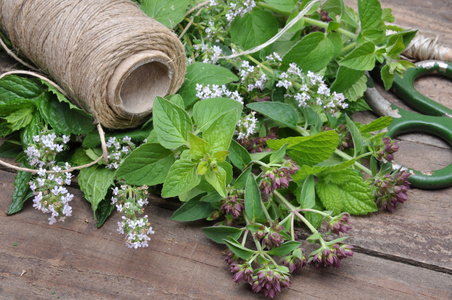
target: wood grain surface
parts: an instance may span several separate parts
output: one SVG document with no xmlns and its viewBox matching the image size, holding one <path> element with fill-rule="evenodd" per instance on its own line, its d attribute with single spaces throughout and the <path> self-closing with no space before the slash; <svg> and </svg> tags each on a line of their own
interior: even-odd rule
<svg viewBox="0 0 452 300">
<path fill-rule="evenodd" d="M 48 225 L 47 217 L 36 210 L 28 202 L 21 213 L 11 216 L 6 215 L 13 190 L 14 172 L 0 167 L 0 299 L 264 299 L 262 295 L 255 295 L 247 285 L 233 283 L 226 264 L 221 259 L 223 247 L 213 243 L 201 233 L 200 228 L 209 224 L 205 222 L 188 223 L 171 221 L 172 205 L 164 201 L 154 201 L 146 209 L 156 233 L 147 249 L 131 250 L 124 246 L 123 236 L 115 231 L 120 215 L 114 214 L 101 229 L 97 229 L 89 206 L 76 186 L 70 190 L 75 196 L 73 202 L 73 216 L 62 223 Z M 380 212 L 364 217 L 352 217 L 353 226 L 350 241 L 356 248 L 355 256 L 345 259 L 340 269 L 317 269 L 308 267 L 292 278 L 292 285 L 276 298 L 281 299 L 452 299 L 452 188 L 432 191 L 413 189 L 409 192 L 409 200 L 392 213 Z M 452 47 L 452 0 L 382 0 L 382 6 L 392 8 L 397 24 L 404 27 L 418 28 L 423 35 L 436 36 L 447 46 Z M 396 157 L 397 161 L 422 170 L 434 170 L 452 163 L 452 152 L 449 145 L 439 139 L 424 135 L 409 134 L 398 138 L 401 148 Z M 419 90 L 452 109 L 452 83 L 432 76 L 416 82 Z M 376 117 L 371 112 L 354 115 L 355 120 L 366 123 Z M 388 100 L 398 102 L 397 98 L 382 90 Z M 356 8 L 356 0 L 344 0 L 347 4 Z"/>
</svg>

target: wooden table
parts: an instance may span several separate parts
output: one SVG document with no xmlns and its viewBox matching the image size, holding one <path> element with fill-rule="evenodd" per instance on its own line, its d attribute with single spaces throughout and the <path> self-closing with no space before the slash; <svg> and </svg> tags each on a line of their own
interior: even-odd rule
<svg viewBox="0 0 452 300">
<path fill-rule="evenodd" d="M 5 216 L 13 192 L 14 172 L 0 168 L 0 299 L 262 299 L 263 295 L 255 295 L 246 284 L 234 284 L 226 264 L 222 260 L 223 247 L 213 243 L 200 232 L 205 222 L 185 223 L 170 221 L 172 211 L 165 201 L 156 201 L 146 209 L 156 231 L 148 249 L 130 250 L 124 246 L 123 237 L 115 231 L 119 215 L 115 213 L 101 229 L 97 229 L 88 204 L 79 190 L 74 187 L 73 216 L 64 222 L 49 226 L 46 217 L 28 203 L 20 214 Z M 365 217 L 354 217 L 350 241 L 356 248 L 355 256 L 345 260 L 341 269 L 316 269 L 306 266 L 299 275 L 294 276 L 290 288 L 278 295 L 279 299 L 452 299 L 452 188 L 430 191 L 413 189 L 409 193 L 409 200 L 393 213 L 381 212 Z M 438 37 L 445 46 L 452 47 L 452 2 L 448 0 L 382 0 L 382 6 L 392 8 L 398 25 L 420 29 L 421 34 Z M 396 157 L 398 161 L 423 170 L 433 170 L 452 163 L 452 153 L 449 146 L 436 138 L 419 135 L 405 135 L 399 138 L 401 149 Z M 427 78 L 418 81 L 417 85 L 421 91 L 442 103 L 452 108 L 452 82 Z M 374 117 L 371 113 L 355 115 L 355 119 L 366 123 Z M 356 8 L 356 0 L 345 0 L 346 3 Z M 389 94 L 388 99 L 397 100 Z"/>
</svg>

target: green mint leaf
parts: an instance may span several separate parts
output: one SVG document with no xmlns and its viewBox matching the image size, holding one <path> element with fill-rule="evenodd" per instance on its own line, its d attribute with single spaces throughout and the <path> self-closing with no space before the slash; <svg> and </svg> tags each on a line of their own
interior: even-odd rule
<svg viewBox="0 0 452 300">
<path fill-rule="evenodd" d="M 381 23 L 382 17 L 382 9 L 379 0 L 358 0 L 358 12 L 362 30 L 370 28 L 374 28 L 378 27 Z"/>
<path fill-rule="evenodd" d="M 164 147 L 170 149 L 174 149 L 187 144 L 187 133 L 192 131 L 192 123 L 190 118 L 186 111 L 178 106 L 160 97 L 156 97 L 153 108 L 153 122 L 154 128 L 157 133 L 160 144 Z"/>
<path fill-rule="evenodd" d="M 221 244 L 226 244 L 223 240 L 227 238 L 227 237 L 231 237 L 236 240 L 240 237 L 243 231 L 243 229 L 234 227 L 226 226 L 214 226 L 210 227 L 207 227 L 201 228 L 201 231 L 209 238 L 215 242 Z"/>
<path fill-rule="evenodd" d="M 226 186 L 226 176 L 227 176 L 226 172 L 223 168 L 219 167 L 218 168 L 217 172 L 215 172 L 211 169 L 209 169 L 205 175 L 205 178 L 209 184 L 213 186 L 215 189 L 223 198 L 227 197 Z"/>
<path fill-rule="evenodd" d="M 203 132 L 202 137 L 211 147 L 211 152 L 215 153 L 215 152 L 229 149 L 230 144 L 235 131 L 237 121 L 236 117 L 238 112 L 234 109 L 226 112 L 219 117 L 210 125 L 208 129 Z"/>
<path fill-rule="evenodd" d="M 242 17 L 236 17 L 232 22 L 230 28 L 232 42 L 240 46 L 242 49 L 247 50 L 266 42 L 278 33 L 278 22 L 271 12 L 261 9 L 254 9 L 254 10 L 246 14 Z"/>
<path fill-rule="evenodd" d="M 156 20 L 164 25 L 170 29 L 174 27 L 184 19 L 185 13 L 187 9 L 189 2 L 188 0 L 168 0 L 164 1 L 152 0 L 142 0 L 140 8 L 150 17 Z"/>
<path fill-rule="evenodd" d="M 340 65 L 356 70 L 369 71 L 373 69 L 375 65 L 375 61 L 376 57 L 375 52 L 375 45 L 371 42 L 367 42 L 355 49 L 340 61 Z"/>
<path fill-rule="evenodd" d="M 367 86 L 367 77 L 364 73 L 357 81 L 346 90 L 343 93 L 350 103 L 350 107 L 354 107 L 352 105 L 361 99 L 362 99 L 363 96 L 368 87 Z M 364 109 L 367 110 L 371 110 L 369 109 Z"/>
<path fill-rule="evenodd" d="M 202 132 L 210 127 L 211 124 L 219 117 L 226 112 L 230 110 L 236 109 L 237 113 L 237 119 L 239 119 L 242 108 L 242 104 L 234 100 L 227 98 L 213 98 L 211 99 L 207 99 L 197 102 L 193 107 L 193 118 L 197 127 L 197 130 Z"/>
<path fill-rule="evenodd" d="M 46 123 L 50 124 L 55 131 L 66 135 L 75 134 L 87 134 L 94 130 L 94 121 L 92 116 L 78 109 L 70 109 L 70 107 L 67 103 L 59 101 L 55 95 L 54 95 L 47 92 L 37 98 L 37 102 L 39 111 Z"/>
<path fill-rule="evenodd" d="M 187 66 L 186 74 L 185 75 L 186 79 L 184 83 L 178 93 L 181 95 L 184 100 L 186 108 L 192 105 L 198 100 L 196 88 L 197 84 L 223 85 L 238 80 L 238 77 L 232 73 L 229 69 L 219 66 L 211 64 L 197 62 Z"/>
<path fill-rule="evenodd" d="M 361 133 L 353 121 L 346 115 L 345 117 L 347 125 L 349 129 L 352 136 L 354 147 L 355 157 L 360 154 L 363 148 L 364 140 L 361 134 Z"/>
<path fill-rule="evenodd" d="M 319 198 L 326 209 L 332 211 L 334 215 L 336 215 L 342 212 L 347 212 L 354 215 L 364 215 L 377 210 L 377 207 L 373 199 L 369 185 L 363 181 L 361 174 L 350 169 L 339 172 L 329 173 L 327 176 L 320 178 L 316 185 L 316 191 Z"/>
<path fill-rule="evenodd" d="M 14 75 L 9 75 L 0 79 L 0 104 L 8 103 L 8 102 L 17 100 L 18 98 L 27 99 L 31 99 L 39 96 L 43 91 L 41 87 L 36 83 L 26 78 Z"/>
<path fill-rule="evenodd" d="M 96 219 L 96 213 L 99 203 L 106 198 L 106 196 L 110 188 L 114 183 L 114 181 L 116 170 L 108 169 L 101 165 L 95 165 L 88 168 L 81 169 L 78 178 L 78 182 L 81 190 L 84 194 L 85 199 L 90 203 L 95 217 Z"/>
<path fill-rule="evenodd" d="M 244 189 L 246 186 L 246 184 L 249 174 L 251 174 L 252 168 L 247 168 L 238 176 L 234 183 L 233 187 L 237 189 Z"/>
<path fill-rule="evenodd" d="M 333 53 L 333 58 L 337 58 L 341 53 L 343 47 L 343 43 L 340 34 L 336 32 L 332 32 L 328 34 L 328 40 L 329 40 L 333 50 L 334 54 Z"/>
<path fill-rule="evenodd" d="M 188 142 L 190 150 L 190 154 L 191 156 L 194 160 L 199 160 L 205 157 L 205 155 L 209 153 L 210 151 L 211 146 L 205 141 L 201 138 L 197 136 L 190 132 L 188 134 Z"/>
<path fill-rule="evenodd" d="M 34 143 L 33 141 L 33 137 L 37 135 L 40 135 L 44 128 L 45 128 L 45 124 L 40 114 L 36 113 L 35 112 L 32 119 L 28 125 L 20 132 L 22 144 L 24 147 L 24 149 L 28 147 L 29 144 Z"/>
<path fill-rule="evenodd" d="M 253 174 L 249 173 L 247 177 L 245 189 L 245 197 L 244 201 L 245 207 L 245 211 L 247 215 L 251 220 L 251 222 L 258 220 L 263 216 L 263 212 L 261 194 L 255 178 Z"/>
<path fill-rule="evenodd" d="M 277 102 L 258 102 L 254 103 L 251 103 L 247 105 L 248 108 L 257 112 L 269 118 L 290 128 L 295 128 L 298 122 L 298 115 L 294 108 L 290 105 L 285 103 Z"/>
<path fill-rule="evenodd" d="M 271 154 L 270 159 L 270 164 L 277 164 L 281 163 L 286 154 L 287 146 L 287 144 L 284 145 L 276 151 Z"/>
<path fill-rule="evenodd" d="M 254 254 L 256 252 L 243 246 L 235 239 L 234 238 L 230 236 L 226 238 L 225 237 L 224 242 L 233 253 L 239 257 L 245 260 L 246 260 L 250 259 Z"/>
<path fill-rule="evenodd" d="M 313 208 L 315 205 L 315 183 L 313 175 L 309 175 L 305 180 L 302 187 L 301 192 L 302 193 L 299 193 L 300 197 L 297 197 L 298 203 L 299 203 L 301 208 L 305 209 L 306 208 Z"/>
<path fill-rule="evenodd" d="M 380 73 L 381 78 L 383 82 L 385 89 L 388 90 L 391 88 L 394 79 L 395 73 L 390 71 L 390 67 L 387 63 L 381 70 Z"/>
<path fill-rule="evenodd" d="M 11 131 L 16 131 L 26 126 L 32 121 L 34 112 L 35 112 L 35 108 L 33 107 L 25 107 L 14 112 L 3 118 L 6 120 Z"/>
<path fill-rule="evenodd" d="M 344 6 L 343 0 L 326 0 L 322 6 L 322 10 L 331 13 L 333 13 L 340 16 L 342 14 Z"/>
<path fill-rule="evenodd" d="M 301 243 L 296 241 L 288 241 L 278 246 L 280 247 L 275 247 L 268 251 L 267 254 L 274 256 L 281 257 L 286 255 L 290 253 L 301 246 Z"/>
<path fill-rule="evenodd" d="M 283 12 L 292 12 L 295 8 L 295 4 L 293 0 L 264 0 L 264 1 L 276 9 Z"/>
<path fill-rule="evenodd" d="M 23 153 L 23 148 L 20 142 L 16 141 L 12 139 L 8 139 L 4 140 L 0 147 L 0 157 L 7 158 L 16 158 L 19 154 Z"/>
<path fill-rule="evenodd" d="M 95 213 L 95 218 L 97 221 L 97 227 L 100 228 L 115 209 L 117 207 L 113 204 L 111 204 L 111 199 L 106 198 L 98 204 L 98 208 Z"/>
<path fill-rule="evenodd" d="M 215 159 L 217 163 L 221 163 L 224 162 L 230 153 L 229 151 L 225 150 L 221 151 L 218 151 L 213 154 L 213 158 Z"/>
<path fill-rule="evenodd" d="M 167 176 L 164 183 L 162 191 L 162 197 L 166 198 L 170 197 L 174 197 L 184 193 L 197 186 L 200 182 L 201 178 L 196 173 L 197 169 L 197 165 L 190 160 L 186 159 L 180 159 L 175 162 L 171 167 Z"/>
<path fill-rule="evenodd" d="M 293 180 L 296 182 L 302 182 L 307 177 L 311 175 L 316 175 L 321 174 L 322 177 L 324 173 L 340 171 L 346 169 L 354 164 L 355 160 L 349 160 L 338 164 L 322 166 L 313 166 L 313 167 L 306 165 L 302 166 L 301 169 L 297 171 L 297 173 L 292 176 Z"/>
<path fill-rule="evenodd" d="M 284 57 L 282 62 L 283 68 L 287 68 L 290 63 L 296 63 L 302 70 L 310 70 L 314 72 L 318 71 L 326 67 L 333 57 L 335 52 L 334 47 L 324 33 L 320 32 L 314 32 L 305 36 L 295 45 L 292 48 Z"/>
<path fill-rule="evenodd" d="M 183 109 L 185 109 L 185 104 L 183 98 L 178 94 L 177 94 L 168 98 L 169 101 L 174 104 L 182 108 Z"/>
<path fill-rule="evenodd" d="M 219 204 L 219 203 L 223 198 L 219 193 L 215 191 L 210 193 L 209 193 L 201 198 L 200 201 L 203 202 L 208 202 L 215 206 L 215 204 Z"/>
<path fill-rule="evenodd" d="M 175 161 L 174 153 L 157 143 L 148 143 L 140 146 L 127 156 L 118 169 L 116 175 L 118 179 L 124 180 L 127 184 L 134 185 L 146 185 L 151 186 L 163 183 L 171 167 Z"/>
<path fill-rule="evenodd" d="M 371 122 L 365 125 L 360 127 L 359 129 L 361 133 L 369 133 L 375 131 L 379 131 L 383 129 L 384 129 L 390 125 L 392 121 L 392 117 L 388 116 L 384 116 L 374 120 Z"/>
<path fill-rule="evenodd" d="M 243 170 L 251 161 L 252 160 L 250 155 L 248 151 L 240 144 L 234 140 L 232 140 L 229 149 L 228 148 L 229 153 L 229 157 L 233 165 L 241 170 Z"/>
<path fill-rule="evenodd" d="M 204 202 L 200 201 L 203 195 L 199 195 L 185 202 L 180 208 L 175 211 L 171 217 L 171 220 L 178 221 L 193 221 L 206 218 L 215 210 L 213 206 L 208 202 Z"/>
<path fill-rule="evenodd" d="M 21 109 L 26 108 L 34 108 L 35 104 L 33 100 L 27 99 L 17 98 L 17 99 L 9 101 L 6 103 L 1 103 L 0 106 L 0 117 L 5 117 Z"/>
<path fill-rule="evenodd" d="M 336 78 L 332 84 L 330 88 L 332 88 L 330 89 L 339 93 L 344 93 L 348 90 L 364 75 L 364 71 L 352 69 L 348 68 L 344 66 L 340 66 L 336 74 Z"/>
<path fill-rule="evenodd" d="M 314 165 L 329 158 L 334 152 L 339 143 L 339 136 L 334 130 L 330 130 L 313 135 L 313 136 L 289 138 L 277 140 L 268 140 L 267 144 L 271 149 L 276 150 L 280 148 L 285 144 L 288 143 L 288 155 L 301 166 L 306 165 Z"/>
<path fill-rule="evenodd" d="M 15 188 L 12 197 L 12 203 L 9 208 L 7 214 L 9 215 L 14 214 L 22 210 L 23 206 L 27 199 L 29 199 L 33 194 L 30 188 L 28 182 L 32 179 L 32 174 L 27 172 L 22 171 L 18 171 L 17 175 L 16 175 L 14 184 Z M 22 167 L 28 167 L 28 166 L 22 163 Z"/>
<path fill-rule="evenodd" d="M 47 87 L 47 90 L 52 93 L 57 97 L 58 101 L 68 104 L 70 109 L 77 110 L 83 113 L 85 113 L 84 111 L 75 105 L 70 102 L 66 97 L 65 95 L 60 92 L 57 88 L 46 81 L 39 79 L 40 83 Z"/>
</svg>

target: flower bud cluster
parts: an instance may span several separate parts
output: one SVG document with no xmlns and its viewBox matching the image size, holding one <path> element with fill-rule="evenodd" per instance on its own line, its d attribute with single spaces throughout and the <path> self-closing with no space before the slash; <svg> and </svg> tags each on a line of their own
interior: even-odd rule
<svg viewBox="0 0 452 300">
<path fill-rule="evenodd" d="M 322 107 L 326 111 L 332 114 L 337 113 L 340 109 L 344 109 L 348 107 L 348 105 L 345 101 L 345 96 L 341 93 L 331 92 L 329 88 L 325 83 L 322 76 L 321 76 L 309 71 L 305 75 L 302 71 L 295 63 L 291 63 L 287 72 L 282 72 L 279 77 L 279 80 L 276 85 L 277 87 L 286 88 L 285 98 L 292 98 L 297 102 L 299 107 L 304 107 L 304 108 L 315 105 Z"/>
<path fill-rule="evenodd" d="M 72 208 L 68 203 L 73 199 L 74 195 L 69 192 L 65 186 L 71 184 L 72 174 L 67 171 L 71 166 L 66 162 L 64 171 L 60 166 L 56 165 L 56 155 L 64 150 L 70 139 L 67 135 L 59 136 L 52 132 L 34 136 L 33 141 L 27 148 L 25 152 L 27 155 L 27 159 L 30 165 L 39 167 L 39 171 L 32 179 L 29 184 L 34 196 L 33 201 L 33 207 L 51 215 L 48 219 L 50 225 L 60 221 L 64 221 L 66 217 L 71 216 L 72 212 Z"/>
<path fill-rule="evenodd" d="M 238 140 L 239 143 L 244 147 L 251 153 L 255 153 L 260 152 L 269 151 L 271 150 L 267 148 L 267 140 L 273 139 L 277 139 L 277 137 L 276 133 L 278 129 L 277 127 L 274 127 L 269 130 L 267 135 L 263 137 L 255 137 L 249 136 L 249 137 L 242 140 Z"/>
<path fill-rule="evenodd" d="M 408 181 L 411 174 L 407 171 L 400 170 L 391 174 L 386 174 L 379 178 L 372 178 L 372 187 L 377 204 L 381 207 L 392 212 L 396 208 L 396 204 L 405 202 L 407 199 L 407 193 L 410 188 L 410 182 Z"/>
<path fill-rule="evenodd" d="M 337 216 L 332 218 L 331 218 L 328 224 L 328 229 L 332 232 L 336 234 L 338 234 L 342 233 L 346 234 L 352 229 L 351 222 L 349 222 L 350 214 L 348 213 L 342 213 Z"/>
<path fill-rule="evenodd" d="M 118 232 L 126 235 L 125 240 L 126 245 L 130 248 L 148 247 L 148 242 L 152 239 L 148 236 L 155 233 L 154 232 L 151 226 L 147 215 L 140 217 L 137 216 L 144 213 L 144 206 L 148 204 L 147 195 L 147 186 L 137 187 L 122 185 L 120 189 L 117 187 L 113 188 L 112 204 L 116 205 L 117 210 L 123 214 L 122 221 L 118 222 Z"/>
<path fill-rule="evenodd" d="M 256 237 L 260 240 L 262 241 L 262 245 L 268 249 L 272 249 L 274 247 L 278 247 L 284 242 L 284 238 L 281 234 L 281 233 L 284 229 L 284 227 L 278 223 L 274 223 L 271 227 L 267 227 L 263 225 L 261 225 L 256 233 Z"/>
<path fill-rule="evenodd" d="M 261 183 L 261 187 L 268 196 L 274 191 L 282 188 L 286 188 L 289 186 L 289 182 L 293 180 L 291 176 L 297 172 L 299 168 L 293 161 L 289 160 L 285 160 L 280 166 L 270 167 L 263 167 L 263 178 Z"/>
<path fill-rule="evenodd" d="M 287 267 L 289 268 L 289 272 L 292 273 L 301 270 L 302 267 L 306 266 L 307 262 L 307 260 L 303 253 L 304 249 L 298 248 L 291 252 L 293 253 L 282 258 L 282 264 Z"/>
<path fill-rule="evenodd" d="M 110 137 L 106 144 L 108 153 L 109 153 L 107 157 L 108 161 L 106 168 L 113 169 L 118 169 L 120 165 L 124 159 L 130 152 L 136 148 L 135 144 L 132 142 L 130 137 L 126 136 L 125 138 L 119 139 L 115 137 Z"/>
<path fill-rule="evenodd" d="M 341 260 L 349 256 L 353 256 L 353 246 L 345 244 L 339 243 L 334 243 L 332 244 L 326 244 L 310 253 L 308 261 L 309 264 L 313 264 L 316 268 L 323 267 L 334 267 L 339 268 L 341 264 Z"/>
<path fill-rule="evenodd" d="M 221 200 L 219 209 L 224 215 L 228 215 L 232 216 L 232 218 L 236 219 L 243 215 L 242 214 L 242 213 L 244 209 L 244 195 L 243 191 L 236 190 L 232 190 L 226 198 Z"/>
<path fill-rule="evenodd" d="M 375 150 L 375 157 L 379 160 L 385 161 L 386 162 L 390 162 L 394 160 L 394 153 L 398 151 L 399 147 L 392 139 L 388 137 L 384 137 L 382 141 L 383 141 L 383 145 L 378 145 Z"/>
<path fill-rule="evenodd" d="M 281 268 L 270 264 L 260 269 L 255 270 L 255 274 L 253 277 L 252 290 L 256 293 L 263 292 L 266 297 L 273 298 L 275 297 L 277 292 L 281 292 L 281 289 L 289 287 L 291 282 L 290 279 L 290 275 Z"/>
</svg>

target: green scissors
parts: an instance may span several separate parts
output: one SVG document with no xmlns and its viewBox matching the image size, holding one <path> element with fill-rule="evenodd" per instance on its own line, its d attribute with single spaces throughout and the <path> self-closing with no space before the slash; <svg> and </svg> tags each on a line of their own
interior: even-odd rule
<svg viewBox="0 0 452 300">
<path fill-rule="evenodd" d="M 402 78 L 396 75 L 393 84 L 392 91 L 397 95 L 409 106 L 420 113 L 411 112 L 392 104 L 381 96 L 374 86 L 372 79 L 369 78 L 368 89 L 365 95 L 366 100 L 371 108 L 379 115 L 388 115 L 393 117 L 393 122 L 388 128 L 388 136 L 393 137 L 406 133 L 427 133 L 438 137 L 444 140 L 452 146 L 452 110 L 432 100 L 418 92 L 414 87 L 414 82 L 418 76 L 429 74 L 440 74 L 452 80 L 452 63 L 441 61 L 421 61 L 416 64 L 416 67 L 407 69 L 406 73 Z M 447 167 L 429 172 L 421 172 L 403 167 L 405 170 L 409 170 L 413 174 L 409 179 L 413 187 L 424 189 L 438 189 L 452 186 L 452 164 Z M 393 164 L 393 169 L 400 169 L 401 165 Z"/>
</svg>

